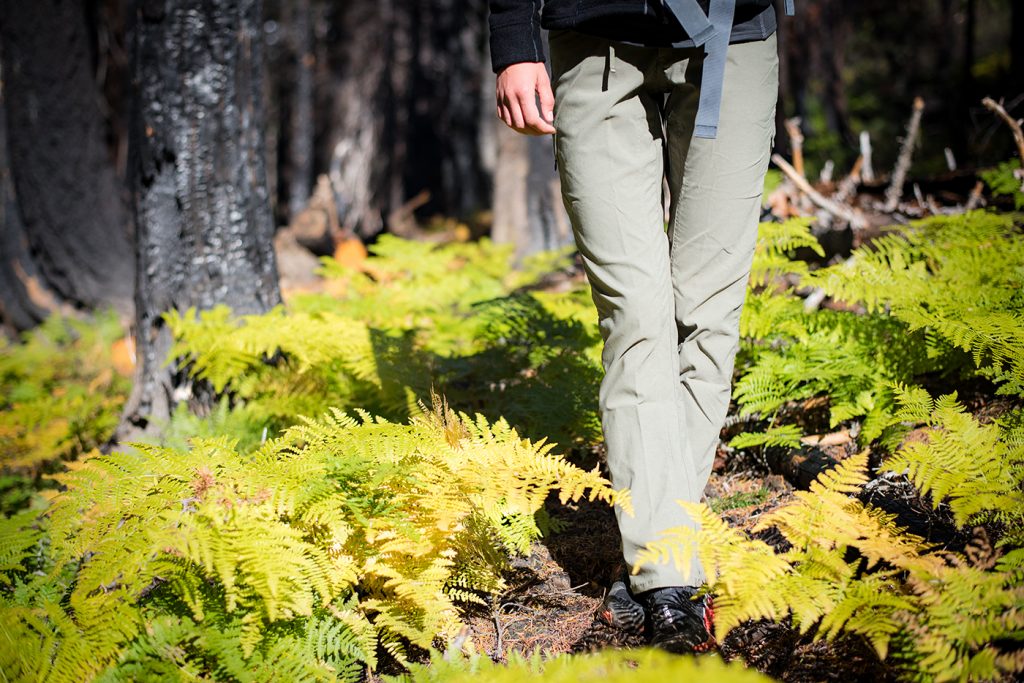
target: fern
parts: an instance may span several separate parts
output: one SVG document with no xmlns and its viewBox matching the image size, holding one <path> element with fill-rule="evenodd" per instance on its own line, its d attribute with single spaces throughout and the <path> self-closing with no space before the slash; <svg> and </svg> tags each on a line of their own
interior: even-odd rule
<svg viewBox="0 0 1024 683">
<path fill-rule="evenodd" d="M 611 683 L 642 683 L 669 680 L 705 680 L 720 683 L 753 683 L 771 680 L 764 676 L 737 664 L 727 664 L 716 658 L 679 657 L 651 649 L 642 649 L 628 652 L 610 651 L 587 655 L 554 657 L 544 660 L 537 654 L 530 658 L 513 655 L 506 664 L 496 664 L 488 658 L 477 655 L 466 657 L 434 656 L 429 665 L 414 665 L 408 675 L 388 678 L 391 683 L 456 683 L 478 681 L 493 683 L 518 683 L 522 681 L 542 679 L 551 683 L 574 683 L 578 681 L 602 680 Z"/>
<path fill-rule="evenodd" d="M 1024 473 L 1018 414 L 1007 418 L 1007 424 L 978 425 L 950 395 L 934 401 L 920 390 L 897 387 L 898 419 L 936 424 L 929 441 L 908 443 L 885 466 L 892 471 L 906 470 L 911 480 L 937 504 L 947 501 L 959 524 L 997 521 L 1007 530 L 999 546 L 1012 549 L 990 569 L 974 565 L 962 555 L 929 547 L 923 540 L 896 526 L 895 517 L 864 504 L 856 497 L 867 480 L 867 451 L 820 475 L 809 491 L 796 492 L 794 501 L 763 516 L 753 531 L 776 528 L 790 546 L 782 553 L 727 526 L 705 505 L 681 503 L 701 529 L 675 528 L 640 554 L 638 564 L 672 562 L 686 573 L 695 550 L 707 574 L 709 587 L 716 593 L 717 636 L 721 638 L 746 620 L 789 618 L 798 630 L 829 641 L 844 632 L 864 637 L 882 658 L 889 656 L 907 678 L 918 680 L 981 680 L 1024 671 L 1024 657 L 1018 644 L 1024 637 L 1024 551 L 1019 550 L 1024 526 Z"/>
<path fill-rule="evenodd" d="M 568 446 L 585 448 L 601 438 L 596 398 L 601 376 L 600 337 L 588 291 L 581 287 L 562 295 L 515 290 L 538 276 L 509 270 L 510 250 L 489 243 L 445 245 L 416 244 L 388 236 L 374 247 L 376 253 L 357 271 L 329 259 L 324 259 L 328 294 L 302 295 L 292 300 L 288 309 L 280 308 L 260 316 L 233 317 L 227 308 L 167 315 L 177 341 L 171 354 L 183 358 L 195 376 L 230 394 L 232 406 L 244 410 L 249 422 L 273 430 L 293 424 L 297 415 L 317 413 L 323 405 L 363 409 L 399 421 L 417 413 L 417 402 L 426 399 L 432 389 L 440 390 L 460 409 L 504 417 L 524 433 Z"/>
<path fill-rule="evenodd" d="M 976 211 L 960 216 L 933 218 L 914 223 L 872 242 L 870 250 L 861 249 L 849 263 L 818 272 L 811 280 L 832 296 L 843 301 L 863 303 L 870 311 L 885 307 L 894 318 L 906 324 L 909 331 L 925 330 L 930 341 L 929 353 L 943 353 L 943 343 L 966 351 L 984 373 L 1007 384 L 1007 392 L 1024 384 L 1024 290 L 1021 286 L 1024 269 L 1024 240 L 1012 217 Z"/>
<path fill-rule="evenodd" d="M 0 585 L 11 586 L 14 576 L 27 571 L 27 560 L 36 556 L 36 548 L 43 534 L 34 524 L 37 513 L 31 510 L 27 510 L 8 518 L 0 519 Z"/>
<path fill-rule="evenodd" d="M 53 315 L 36 329 L 26 334 L 21 343 L 15 345 L 0 339 L 0 387 L 3 397 L 0 401 L 0 469 L 33 478 L 59 460 L 73 458 L 106 441 L 115 427 L 129 387 L 127 379 L 115 371 L 111 350 L 115 340 L 124 333 L 114 313 L 101 313 L 91 320 L 80 321 Z"/>
<path fill-rule="evenodd" d="M 824 252 L 819 242 L 810 232 L 811 219 L 802 218 L 780 223 L 761 223 L 751 269 L 750 284 L 754 287 L 765 286 L 784 276 L 806 276 L 810 273 L 807 262 L 792 258 L 798 249 L 809 249 L 823 258 Z"/>
<path fill-rule="evenodd" d="M 306 419 L 248 453 L 239 452 L 226 437 L 197 439 L 189 451 L 136 443 L 134 453 L 92 454 L 55 477 L 64 488 L 42 517 L 48 545 L 41 575 L 26 574 L 24 561 L 36 552 L 41 533 L 24 529 L 35 517 L 29 513 L 5 523 L 0 539 L 1 577 L 14 588 L 3 604 L 0 629 L 11 642 L 46 641 L 44 650 L 20 648 L 5 655 L 4 671 L 21 671 L 25 679 L 69 680 L 120 679 L 152 672 L 195 673 L 234 680 L 264 680 L 272 675 L 290 680 L 356 680 L 365 666 L 375 666 L 378 646 L 400 663 L 407 663 L 411 647 L 429 649 L 436 638 L 451 638 L 460 627 L 455 602 L 504 588 L 499 574 L 510 553 L 523 550 L 540 534 L 533 517 L 553 490 L 566 502 L 586 496 L 629 507 L 626 493 L 613 491 L 597 473 L 580 470 L 553 454 L 550 446 L 523 439 L 505 423 L 457 414 L 438 401 L 405 424 L 335 411 L 318 420 Z"/>
<path fill-rule="evenodd" d="M 768 428 L 765 432 L 745 432 L 738 435 L 730 441 L 729 446 L 733 448 L 750 448 L 756 446 L 776 446 L 796 448 L 800 446 L 800 440 L 803 432 L 795 425 L 780 425 Z"/>
<path fill-rule="evenodd" d="M 1024 267 L 1024 238 L 1011 217 L 975 212 L 963 216 L 935 218 L 892 229 L 888 234 L 855 251 L 847 262 L 813 271 L 800 261 L 785 265 L 787 249 L 814 241 L 804 222 L 761 227 L 767 245 L 756 255 L 750 294 L 741 317 L 742 350 L 737 365 L 740 375 L 733 394 L 743 414 L 776 415 L 788 402 L 824 395 L 829 397 L 831 426 L 851 420 L 863 420 L 859 440 L 869 444 L 893 424 L 895 386 L 910 385 L 923 375 L 977 374 L 997 382 L 1001 394 L 1024 394 Z M 799 279 L 802 286 L 818 287 L 850 310 L 807 310 L 792 288 L 756 288 L 782 276 Z"/>
<path fill-rule="evenodd" d="M 978 174 L 990 189 L 993 194 L 999 196 L 1013 196 L 1015 209 L 1019 210 L 1024 208 L 1024 193 L 1020 176 L 1021 162 L 1018 158 L 1001 163 L 997 167 L 983 171 Z"/>
<path fill-rule="evenodd" d="M 1020 424 L 1024 411 L 1008 413 L 998 422 L 982 425 L 956 402 L 956 393 L 933 399 L 921 388 L 898 387 L 899 407 L 895 419 L 928 425 L 927 440 L 907 443 L 883 465 L 883 470 L 906 474 L 920 492 L 930 495 L 933 505 L 947 504 L 958 526 L 972 526 L 985 523 L 998 523 L 1004 528 L 1003 545 L 1020 547 L 1024 544 L 1024 442 L 1020 438 Z"/>
</svg>

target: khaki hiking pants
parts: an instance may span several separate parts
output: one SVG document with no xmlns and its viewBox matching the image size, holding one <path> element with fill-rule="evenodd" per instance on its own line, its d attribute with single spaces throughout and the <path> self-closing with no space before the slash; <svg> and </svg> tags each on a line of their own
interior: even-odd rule
<svg viewBox="0 0 1024 683">
<path fill-rule="evenodd" d="M 602 358 L 605 373 L 598 396 L 612 485 L 631 488 L 635 517 L 617 511 L 624 559 L 631 570 L 638 550 L 672 527 L 694 524 L 675 501 L 699 501 L 707 482 L 729 402 L 739 323 L 755 244 L 764 179 L 774 138 L 778 75 L 776 37 L 729 46 L 717 139 L 693 138 L 704 49 L 664 49 L 633 46 L 562 29 L 549 34 L 555 101 L 555 144 L 563 197 L 592 290 L 604 343 Z M 669 586 L 703 584 L 704 571 L 693 557 L 693 570 L 685 576 L 672 565 L 647 565 L 631 579 L 634 592 Z M 667 177 L 671 200 L 670 221 L 666 231 L 662 199 L 663 175 Z"/>
</svg>

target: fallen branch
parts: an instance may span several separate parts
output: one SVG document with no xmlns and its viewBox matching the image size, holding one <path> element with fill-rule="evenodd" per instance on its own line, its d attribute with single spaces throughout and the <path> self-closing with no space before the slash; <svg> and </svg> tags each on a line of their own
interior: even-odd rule
<svg viewBox="0 0 1024 683">
<path fill-rule="evenodd" d="M 864 182 L 869 183 L 874 182 L 874 174 L 872 162 L 872 150 L 869 133 L 866 131 L 862 131 L 859 136 L 860 152 L 860 156 L 862 160 L 862 175 Z"/>
<path fill-rule="evenodd" d="M 817 287 L 804 299 L 804 308 L 805 312 L 812 312 L 818 310 L 825 299 L 827 295 L 824 289 L 820 287 Z"/>
<path fill-rule="evenodd" d="M 907 134 L 905 138 L 888 188 L 886 192 L 886 201 L 883 210 L 888 213 L 895 211 L 902 195 L 903 186 L 912 161 L 913 151 L 919 131 L 924 105 L 923 98 L 916 97 L 913 104 L 913 112 L 907 130 Z"/>
<path fill-rule="evenodd" d="M 975 209 L 980 205 L 982 198 L 982 194 L 984 187 L 984 183 L 979 180 L 976 183 L 969 196 L 965 207 L 965 211 L 971 211 Z"/>
<path fill-rule="evenodd" d="M 802 149 L 802 144 L 804 140 L 800 127 L 801 121 L 801 117 L 795 117 L 784 120 L 784 124 L 790 143 L 793 161 L 793 166 L 798 174 L 802 177 L 806 177 Z"/>
<path fill-rule="evenodd" d="M 391 233 L 404 238 L 414 238 L 420 230 L 415 219 L 414 211 L 429 202 L 431 195 L 428 190 L 424 190 L 389 213 L 387 220 L 387 226 Z"/>
<path fill-rule="evenodd" d="M 723 425 L 723 430 L 739 424 L 745 424 L 757 422 L 763 419 L 763 418 L 760 412 L 756 412 L 746 415 L 735 414 L 727 415 Z"/>
<path fill-rule="evenodd" d="M 1010 128 L 1012 132 L 1018 148 L 1018 153 L 1021 159 L 1022 167 L 1024 167 L 1024 131 L 1022 131 L 1021 122 L 1012 118 L 1006 111 L 1004 107 L 989 97 L 985 97 L 982 101 L 983 105 L 998 115 Z"/>
<path fill-rule="evenodd" d="M 862 155 L 857 158 L 850 172 L 840 183 L 833 199 L 838 202 L 846 202 L 850 197 L 854 195 L 861 181 L 862 168 L 864 168 L 864 161 L 865 157 Z M 865 175 L 863 180 L 868 181 Z"/>
<path fill-rule="evenodd" d="M 864 220 L 852 209 L 837 203 L 827 198 L 813 188 L 804 177 L 799 174 L 784 158 L 777 154 L 773 154 L 771 159 L 796 186 L 801 191 L 815 204 L 820 208 L 836 217 L 846 220 L 854 230 L 864 228 Z"/>
</svg>

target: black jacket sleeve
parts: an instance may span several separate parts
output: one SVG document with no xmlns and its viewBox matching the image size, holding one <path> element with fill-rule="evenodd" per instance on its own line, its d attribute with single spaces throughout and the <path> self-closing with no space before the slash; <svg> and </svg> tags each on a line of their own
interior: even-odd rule
<svg viewBox="0 0 1024 683">
<path fill-rule="evenodd" d="M 543 0 L 489 0 L 489 9 L 490 47 L 492 68 L 496 74 L 508 65 L 523 62 L 543 62 L 545 59 L 540 30 L 540 13 Z"/>
</svg>

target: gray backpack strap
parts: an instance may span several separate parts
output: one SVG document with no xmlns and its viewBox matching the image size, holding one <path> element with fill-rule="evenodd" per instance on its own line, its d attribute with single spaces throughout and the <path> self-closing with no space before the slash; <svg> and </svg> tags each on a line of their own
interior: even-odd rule
<svg viewBox="0 0 1024 683">
<path fill-rule="evenodd" d="M 665 4 L 675 16 L 687 34 L 696 46 L 701 46 L 711 38 L 716 28 L 709 19 L 696 0 L 665 0 Z"/>
<path fill-rule="evenodd" d="M 715 138 L 717 134 L 727 53 L 731 36 L 736 0 L 711 0 L 709 19 L 716 32 L 708 42 L 705 48 L 706 54 L 703 66 L 698 108 L 695 125 L 694 136 L 702 138 Z"/>
<path fill-rule="evenodd" d="M 720 113 L 726 57 L 731 36 L 736 4 L 736 0 L 710 0 L 709 14 L 705 15 L 696 0 L 665 0 L 665 4 L 678 20 L 696 46 L 704 45 L 706 54 L 703 66 L 698 108 L 695 124 L 694 137 L 716 138 Z M 783 0 L 787 16 L 795 13 L 795 0 Z"/>
<path fill-rule="evenodd" d="M 788 16 L 793 16 L 795 13 L 795 0 L 784 0 L 784 4 L 785 14 Z"/>
</svg>

